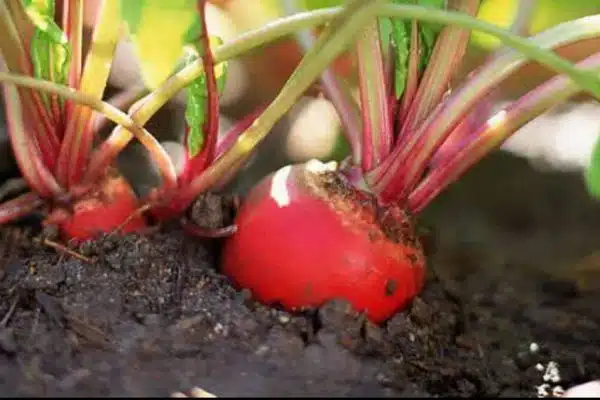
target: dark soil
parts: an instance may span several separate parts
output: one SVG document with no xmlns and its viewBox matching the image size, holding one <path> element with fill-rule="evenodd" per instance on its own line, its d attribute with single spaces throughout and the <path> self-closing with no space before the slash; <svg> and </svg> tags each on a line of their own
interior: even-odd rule
<svg viewBox="0 0 600 400">
<path fill-rule="evenodd" d="M 52 242 L 35 241 L 35 235 L 13 227 L 0 230 L 0 392 L 4 396 L 164 396 L 198 386 L 218 396 L 512 396 L 535 397 L 539 390 L 568 386 L 600 376 L 600 349 L 598 342 L 600 292 L 592 290 L 600 265 L 580 264 L 600 243 L 600 206 L 588 199 L 579 176 L 534 173 L 525 163 L 502 154 L 486 160 L 428 210 L 421 221 L 430 231 L 431 276 L 425 289 L 409 308 L 379 328 L 366 323 L 342 302 L 332 302 L 315 313 L 295 316 L 252 303 L 247 293 L 236 291 L 218 271 L 218 243 L 188 237 L 173 226 L 146 237 L 106 238 L 77 248 L 80 258 L 54 248 Z M 543 376 L 556 363 L 558 374 Z"/>
</svg>

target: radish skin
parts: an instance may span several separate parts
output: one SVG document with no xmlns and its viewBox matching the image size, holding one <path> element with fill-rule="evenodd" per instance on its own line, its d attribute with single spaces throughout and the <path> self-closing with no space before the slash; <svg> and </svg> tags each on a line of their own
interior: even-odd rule
<svg viewBox="0 0 600 400">
<path fill-rule="evenodd" d="M 102 184 L 99 192 L 93 192 L 84 196 L 74 204 L 70 213 L 59 209 L 48 217 L 45 222 L 48 225 L 54 224 L 58 227 L 61 237 L 66 240 L 80 242 L 92 239 L 102 234 L 110 233 L 118 229 L 120 233 L 129 233 L 143 230 L 147 225 L 143 215 L 130 216 L 135 214 L 140 205 L 137 197 L 127 182 L 121 177 L 110 177 Z"/>
<path fill-rule="evenodd" d="M 256 300 L 266 304 L 278 304 L 291 311 L 299 311 L 312 308 L 334 299 L 344 299 L 375 323 L 381 323 L 406 306 L 423 287 L 425 272 L 425 258 L 409 217 L 397 205 L 386 208 L 377 206 L 373 196 L 359 190 L 344 182 L 336 172 L 323 170 L 324 164 L 314 160 L 308 163 L 287 166 L 264 178 L 249 194 L 236 216 L 237 231 L 225 242 L 223 258 L 223 271 L 236 285 L 250 290 Z M 315 172 L 315 166 L 322 171 Z"/>
</svg>

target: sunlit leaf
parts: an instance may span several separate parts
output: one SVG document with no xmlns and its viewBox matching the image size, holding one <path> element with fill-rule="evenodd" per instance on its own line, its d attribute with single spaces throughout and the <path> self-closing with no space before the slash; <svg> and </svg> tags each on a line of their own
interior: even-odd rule
<svg viewBox="0 0 600 400">
<path fill-rule="evenodd" d="M 208 97 L 206 79 L 205 73 L 196 78 L 187 88 L 187 98 L 185 114 L 185 119 L 189 129 L 187 136 L 187 146 L 190 157 L 196 156 L 202 149 L 205 137 L 203 128 L 206 118 Z M 215 65 L 215 76 L 219 93 L 221 93 L 225 85 L 227 69 L 227 63 L 223 62 Z M 199 53 L 195 47 L 190 45 L 185 47 L 185 55 L 182 62 L 178 68 L 182 68 L 198 59 Z M 219 45 L 222 41 L 216 37 L 210 37 L 211 46 Z"/>
<path fill-rule="evenodd" d="M 297 0 L 298 6 L 308 10 L 312 10 L 322 8 L 333 7 L 342 5 L 344 2 L 344 0 Z"/>
<path fill-rule="evenodd" d="M 526 27 L 528 34 L 536 34 L 557 24 L 589 15 L 600 13 L 600 1 L 587 1 L 579 0 L 571 1 L 563 0 L 559 1 L 555 0 L 537 0 L 533 2 L 533 8 L 531 18 Z M 518 11 L 520 2 L 519 0 L 482 0 L 477 16 L 480 19 L 500 26 L 508 29 L 514 21 Z M 492 50 L 498 47 L 501 43 L 497 38 L 479 31 L 473 31 L 471 35 L 471 43 L 486 50 Z"/>
<path fill-rule="evenodd" d="M 35 77 L 63 84 L 67 82 L 70 53 L 68 41 L 65 34 L 54 21 L 55 5 L 54 0 L 21 0 L 28 16 L 35 27 L 35 31 L 32 38 L 30 51 L 33 68 L 33 72 Z M 44 101 L 48 101 L 47 95 L 43 94 Z"/>
<path fill-rule="evenodd" d="M 127 25 L 137 55 L 140 61 L 143 80 L 149 89 L 154 89 L 168 77 L 174 70 L 184 53 L 184 49 L 191 28 L 198 23 L 198 15 L 196 7 L 196 0 L 120 0 L 121 14 Z"/>
<path fill-rule="evenodd" d="M 590 162 L 585 171 L 585 181 L 588 192 L 594 197 L 600 199 L 600 140 L 597 140 L 593 150 Z"/>
</svg>

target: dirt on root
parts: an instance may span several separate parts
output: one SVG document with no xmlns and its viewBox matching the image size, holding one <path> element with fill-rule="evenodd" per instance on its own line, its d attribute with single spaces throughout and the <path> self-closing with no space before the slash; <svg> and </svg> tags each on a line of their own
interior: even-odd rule
<svg viewBox="0 0 600 400">
<path fill-rule="evenodd" d="M 311 313 L 293 315 L 254 303 L 246 292 L 236 290 L 218 271 L 218 242 L 189 237 L 174 226 L 146 236 L 109 237 L 79 246 L 72 255 L 22 229 L 5 227 L 0 232 L 0 393 L 6 396 L 164 396 L 198 387 L 220 396 L 491 396 L 536 397 L 600 376 L 600 349 L 597 336 L 600 323 L 599 293 L 578 286 L 571 266 L 596 248 L 600 238 L 600 206 L 587 198 L 578 176 L 536 173 L 520 161 L 502 155 L 485 162 L 432 206 L 422 219 L 433 234 L 429 282 L 410 307 L 380 327 L 369 324 L 342 301 L 334 301 Z"/>
</svg>

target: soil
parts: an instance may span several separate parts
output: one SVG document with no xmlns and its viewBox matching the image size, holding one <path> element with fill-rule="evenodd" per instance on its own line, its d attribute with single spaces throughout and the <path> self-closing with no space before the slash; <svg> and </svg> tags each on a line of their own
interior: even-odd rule
<svg viewBox="0 0 600 400">
<path fill-rule="evenodd" d="M 312 312 L 297 316 L 255 304 L 247 293 L 234 289 L 218 271 L 219 240 L 203 240 L 186 235 L 175 225 L 145 236 L 108 237 L 73 248 L 73 254 L 59 248 L 55 242 L 41 240 L 29 222 L 0 230 L 0 392 L 4 396 L 162 396 L 199 387 L 218 396 L 511 396 L 534 397 L 600 376 L 600 349 L 597 336 L 600 323 L 598 257 L 593 256 L 600 238 L 600 207 L 587 196 L 579 175 L 534 172 L 525 162 L 501 153 L 485 160 L 427 210 L 420 220 L 428 232 L 429 280 L 423 292 L 410 307 L 381 326 L 372 326 L 339 300 Z"/>
</svg>

